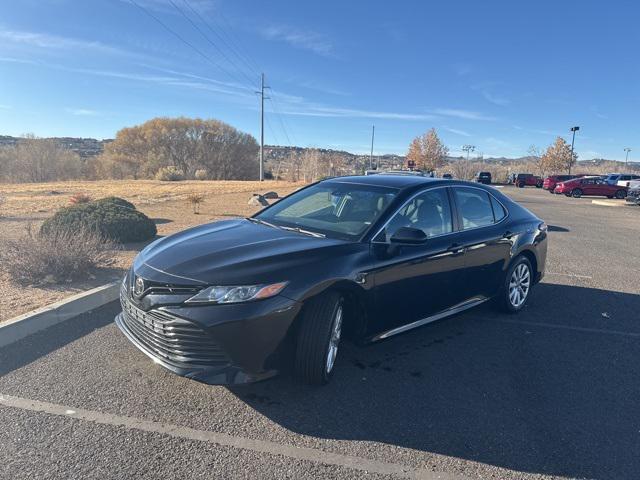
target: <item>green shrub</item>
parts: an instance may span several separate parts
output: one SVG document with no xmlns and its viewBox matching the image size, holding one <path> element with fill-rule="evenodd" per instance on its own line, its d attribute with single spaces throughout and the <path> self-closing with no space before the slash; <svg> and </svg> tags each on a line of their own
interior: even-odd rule
<svg viewBox="0 0 640 480">
<path fill-rule="evenodd" d="M 110 203 L 133 210 L 137 210 L 134 204 L 126 200 L 119 197 L 111 196 L 100 199 L 96 200 L 96 203 Z"/>
<path fill-rule="evenodd" d="M 155 180 L 166 181 L 179 181 L 184 180 L 184 172 L 174 166 L 166 166 L 168 167 L 163 167 L 158 170 L 155 175 Z"/>
<path fill-rule="evenodd" d="M 134 242 L 148 240 L 156 235 L 157 230 L 154 222 L 141 212 L 127 208 L 112 202 L 98 201 L 89 203 L 62 208 L 52 217 L 48 219 L 42 224 L 41 233 L 45 235 L 57 234 L 61 232 L 73 232 L 81 230 L 88 230 L 99 234 L 104 237 L 117 242 Z"/>
</svg>

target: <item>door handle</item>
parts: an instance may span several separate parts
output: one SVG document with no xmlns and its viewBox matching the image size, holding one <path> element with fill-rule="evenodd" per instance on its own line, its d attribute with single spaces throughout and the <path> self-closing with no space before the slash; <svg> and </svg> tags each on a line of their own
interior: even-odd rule
<svg viewBox="0 0 640 480">
<path fill-rule="evenodd" d="M 457 243 L 453 243 L 455 244 L 450 245 L 447 251 L 455 255 L 458 255 L 464 252 L 465 248 L 461 245 Z"/>
</svg>

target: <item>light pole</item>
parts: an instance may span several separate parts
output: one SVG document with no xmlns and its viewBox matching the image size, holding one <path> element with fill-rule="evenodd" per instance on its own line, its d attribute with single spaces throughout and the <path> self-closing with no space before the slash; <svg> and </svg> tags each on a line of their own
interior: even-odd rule
<svg viewBox="0 0 640 480">
<path fill-rule="evenodd" d="M 572 138 L 571 151 L 571 156 L 569 160 L 568 173 L 569 174 L 571 174 L 571 167 L 574 157 L 574 150 L 575 132 L 579 130 L 581 128 L 578 126 L 574 126 L 573 128 L 572 126 L 570 130 L 573 134 Z"/>
<path fill-rule="evenodd" d="M 475 148 L 477 148 L 473 145 L 467 145 L 469 144 L 465 145 L 462 148 L 463 151 L 466 151 L 467 157 L 467 163 L 469 159 L 469 155 L 470 151 L 475 151 Z"/>
<path fill-rule="evenodd" d="M 629 168 L 628 167 L 628 162 L 629 152 L 632 150 L 628 147 L 624 148 L 624 150 L 626 152 L 625 165 L 625 169 Z"/>
</svg>

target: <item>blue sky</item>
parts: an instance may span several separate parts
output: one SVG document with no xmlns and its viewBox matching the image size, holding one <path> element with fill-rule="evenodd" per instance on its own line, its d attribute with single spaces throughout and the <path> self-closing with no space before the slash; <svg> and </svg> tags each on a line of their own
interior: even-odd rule
<svg viewBox="0 0 640 480">
<path fill-rule="evenodd" d="M 0 134 L 112 138 L 120 128 L 137 124 L 155 116 L 194 116 L 220 119 L 257 137 L 259 133 L 257 74 L 264 70 L 275 101 L 267 101 L 266 143 L 334 148 L 368 153 L 372 123 L 376 125 L 376 153 L 405 153 L 411 138 L 434 126 L 454 155 L 459 153 L 463 144 L 473 144 L 486 156 L 524 156 L 532 143 L 545 148 L 558 134 L 570 140 L 569 127 L 580 125 L 575 148 L 581 159 L 597 157 L 624 159 L 624 147 L 632 148 L 631 159 L 640 155 L 638 132 L 640 30 L 636 26 L 640 13 L 638 2 L 544 1 L 450 1 L 446 2 L 332 1 L 135 0 L 146 12 L 126 0 L 0 0 Z M 145 12 L 150 13 L 195 48 L 186 45 Z"/>
</svg>

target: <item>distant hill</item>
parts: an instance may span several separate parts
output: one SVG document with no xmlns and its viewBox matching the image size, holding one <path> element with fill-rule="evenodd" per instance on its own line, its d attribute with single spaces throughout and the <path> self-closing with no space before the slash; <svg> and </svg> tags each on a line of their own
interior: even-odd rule
<svg viewBox="0 0 640 480">
<path fill-rule="evenodd" d="M 52 137 L 60 146 L 76 152 L 81 158 L 88 158 L 96 156 L 102 153 L 104 149 L 104 145 L 112 141 L 111 139 L 103 140 L 99 140 L 91 138 L 59 137 Z M 21 139 L 20 137 L 4 136 L 0 136 L 0 146 L 13 146 Z"/>
</svg>

